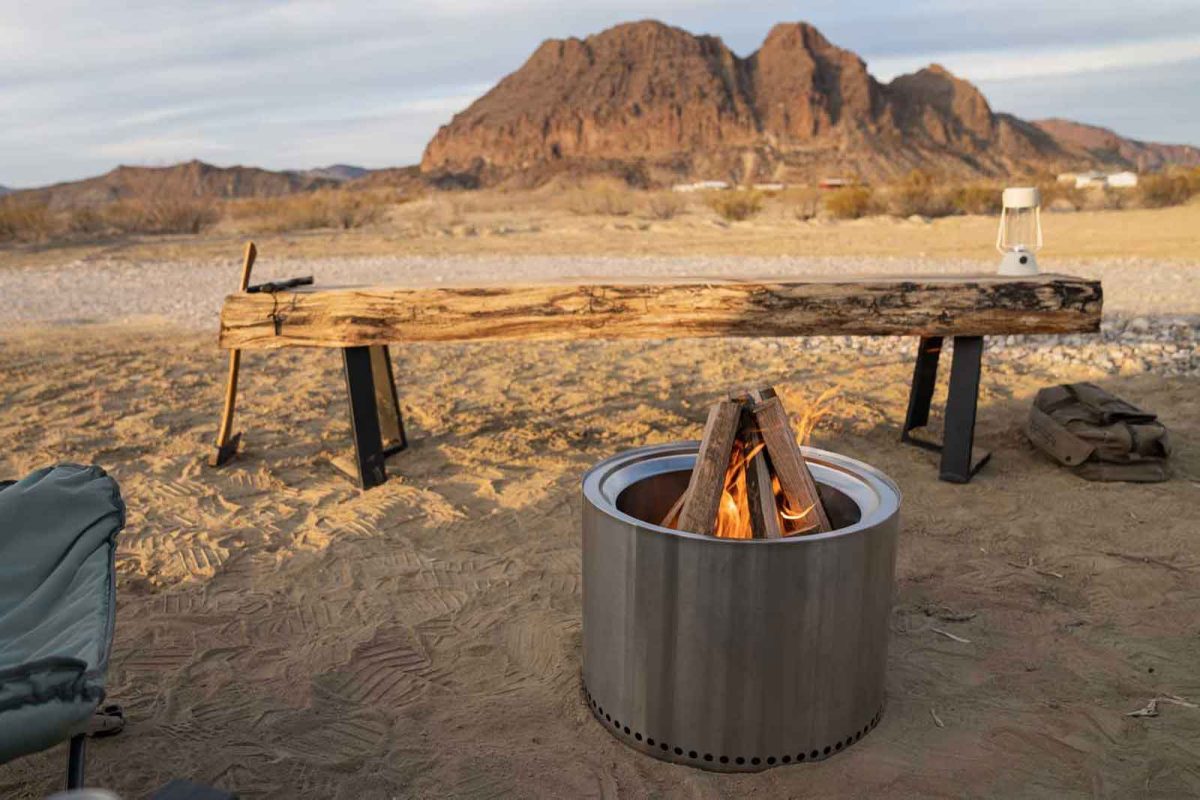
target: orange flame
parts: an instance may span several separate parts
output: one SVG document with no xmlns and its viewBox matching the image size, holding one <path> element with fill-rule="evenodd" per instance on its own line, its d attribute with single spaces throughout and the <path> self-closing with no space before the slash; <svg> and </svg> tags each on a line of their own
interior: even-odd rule
<svg viewBox="0 0 1200 800">
<path fill-rule="evenodd" d="M 751 523 L 747 476 L 747 467 L 763 448 L 760 443 L 746 454 L 744 442 L 740 439 L 735 441 L 730 463 L 726 473 L 725 484 L 718 510 L 715 535 L 724 538 L 747 539 L 753 537 L 753 528 Z"/>
</svg>

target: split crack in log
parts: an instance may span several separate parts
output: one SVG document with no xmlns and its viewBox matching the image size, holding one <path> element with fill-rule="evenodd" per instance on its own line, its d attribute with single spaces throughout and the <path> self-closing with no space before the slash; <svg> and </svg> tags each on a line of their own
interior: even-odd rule
<svg viewBox="0 0 1200 800">
<path fill-rule="evenodd" d="M 226 298 L 221 317 L 221 346 L 249 349 L 293 346 L 346 347 L 388 343 L 514 339 L 671 338 L 694 336 L 902 335 L 945 336 L 1093 332 L 1099 328 L 1103 292 L 1098 281 L 1049 274 L 1015 279 L 992 276 L 913 279 L 864 278 L 860 280 L 576 285 L 549 284 L 505 287 L 324 289 L 275 295 L 235 294 Z M 271 318 L 276 298 L 286 298 L 287 317 L 277 332 Z"/>
</svg>

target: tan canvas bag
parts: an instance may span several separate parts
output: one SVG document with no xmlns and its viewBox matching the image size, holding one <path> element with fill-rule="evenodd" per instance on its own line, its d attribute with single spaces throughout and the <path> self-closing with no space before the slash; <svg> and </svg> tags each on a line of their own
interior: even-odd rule
<svg viewBox="0 0 1200 800">
<path fill-rule="evenodd" d="M 1040 390 L 1031 409 L 1027 434 L 1033 444 L 1085 479 L 1099 481 L 1157 482 L 1167 480 L 1169 471 L 1166 461 L 1171 451 L 1167 431 L 1154 414 L 1141 410 L 1089 382 L 1048 387 Z"/>
</svg>

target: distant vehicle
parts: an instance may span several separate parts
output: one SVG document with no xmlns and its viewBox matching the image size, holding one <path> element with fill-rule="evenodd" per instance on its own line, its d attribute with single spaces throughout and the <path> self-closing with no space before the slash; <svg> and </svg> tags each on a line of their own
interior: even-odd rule
<svg viewBox="0 0 1200 800">
<path fill-rule="evenodd" d="M 840 178 L 823 178 L 818 183 L 818 187 L 822 189 L 834 189 L 857 185 L 858 181 L 852 179 Z"/>
<path fill-rule="evenodd" d="M 1129 188 L 1138 186 L 1138 176 L 1135 172 L 1125 171 L 1108 174 L 1095 170 L 1084 172 L 1072 172 L 1062 173 L 1057 176 L 1057 183 L 1071 185 L 1078 189 L 1090 188 Z"/>
<path fill-rule="evenodd" d="M 723 190 L 730 188 L 730 184 L 725 181 L 711 180 L 709 181 L 701 181 L 689 184 L 678 184 L 673 186 L 673 191 L 680 192 L 695 192 L 700 191 Z"/>
<path fill-rule="evenodd" d="M 1114 173 L 1107 176 L 1107 186 L 1114 188 L 1130 188 L 1138 186 L 1138 177 L 1137 173 L 1129 171 Z"/>
</svg>

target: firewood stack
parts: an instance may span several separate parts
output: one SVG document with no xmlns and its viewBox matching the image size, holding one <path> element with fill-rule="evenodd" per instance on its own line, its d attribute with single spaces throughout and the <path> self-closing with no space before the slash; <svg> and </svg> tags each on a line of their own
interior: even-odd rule
<svg viewBox="0 0 1200 800">
<path fill-rule="evenodd" d="M 773 388 L 767 387 L 727 397 L 710 408 L 695 466 L 687 488 L 661 522 L 666 527 L 725 538 L 775 538 L 832 530 L 830 521 L 789 422 L 787 412 Z"/>
</svg>

